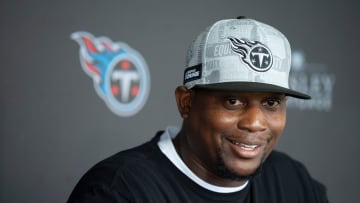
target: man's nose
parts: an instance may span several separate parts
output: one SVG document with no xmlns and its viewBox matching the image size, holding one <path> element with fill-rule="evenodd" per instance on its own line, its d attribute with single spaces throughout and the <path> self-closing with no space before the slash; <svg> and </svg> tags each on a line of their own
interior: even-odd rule
<svg viewBox="0 0 360 203">
<path fill-rule="evenodd" d="M 251 132 L 257 132 L 266 130 L 267 124 L 266 118 L 263 111 L 262 110 L 260 106 L 255 105 L 253 106 L 248 106 L 242 114 L 239 119 L 238 124 L 238 128 L 244 130 Z"/>
</svg>

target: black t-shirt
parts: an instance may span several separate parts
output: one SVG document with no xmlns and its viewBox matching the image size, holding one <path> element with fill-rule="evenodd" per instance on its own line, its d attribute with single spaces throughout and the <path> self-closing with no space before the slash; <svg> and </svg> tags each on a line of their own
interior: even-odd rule
<svg viewBox="0 0 360 203">
<path fill-rule="evenodd" d="M 208 190 L 198 185 L 176 168 L 160 150 L 157 145 L 160 135 L 160 133 L 150 141 L 138 147 L 118 153 L 104 160 L 97 164 L 84 175 L 76 186 L 69 198 L 68 203 L 74 203 L 78 202 L 85 203 L 99 202 L 103 203 L 118 202 L 144 202 L 148 203 L 153 202 L 159 203 L 164 202 L 193 202 L 197 203 L 204 202 L 230 202 L 253 203 L 319 203 L 328 202 L 325 187 L 315 180 L 311 178 L 305 167 L 299 162 L 292 159 L 283 153 L 275 151 L 272 152 L 263 165 L 261 172 L 252 178 L 244 189 L 238 192 L 228 193 L 219 193 Z"/>
</svg>

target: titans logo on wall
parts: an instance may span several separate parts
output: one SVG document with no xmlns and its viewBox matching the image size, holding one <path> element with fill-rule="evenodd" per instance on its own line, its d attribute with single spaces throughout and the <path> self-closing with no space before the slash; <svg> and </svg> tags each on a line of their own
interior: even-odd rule
<svg viewBox="0 0 360 203">
<path fill-rule="evenodd" d="M 248 66 L 254 70 L 261 72 L 264 72 L 270 69 L 272 65 L 273 60 L 272 59 L 272 55 L 270 51 L 266 46 L 259 42 L 255 41 L 251 41 L 244 39 L 238 39 L 234 37 L 230 37 L 228 38 L 230 41 L 232 50 L 240 55 L 242 59 Z"/>
<path fill-rule="evenodd" d="M 130 47 L 126 43 L 120 42 L 112 42 L 112 40 L 106 37 L 100 37 L 96 38 L 91 34 L 87 32 L 75 32 L 70 37 L 80 45 L 80 59 L 83 70 L 93 79 L 94 86 L 97 93 L 104 101 L 111 111 L 120 116 L 131 116 L 139 112 L 146 102 L 150 88 L 150 78 L 147 65 L 144 59 L 138 52 Z"/>
</svg>

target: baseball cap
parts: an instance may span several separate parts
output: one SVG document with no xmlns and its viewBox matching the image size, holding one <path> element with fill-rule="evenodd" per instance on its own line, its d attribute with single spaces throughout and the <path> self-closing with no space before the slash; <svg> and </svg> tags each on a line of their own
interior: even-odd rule
<svg viewBox="0 0 360 203">
<path fill-rule="evenodd" d="M 184 85 L 188 88 L 198 87 L 222 91 L 263 92 L 283 93 L 286 95 L 303 99 L 311 99 L 309 95 L 293 90 L 289 88 L 289 74 L 291 66 L 291 50 L 290 45 L 286 37 L 279 31 L 271 26 L 255 20 L 243 17 L 239 17 L 236 19 L 227 19 L 218 21 L 199 34 L 189 47 L 186 62 L 186 68 L 184 72 Z"/>
</svg>

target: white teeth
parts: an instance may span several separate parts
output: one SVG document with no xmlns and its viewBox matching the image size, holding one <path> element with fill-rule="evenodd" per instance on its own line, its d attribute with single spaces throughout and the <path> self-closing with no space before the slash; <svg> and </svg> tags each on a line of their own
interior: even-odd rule
<svg viewBox="0 0 360 203">
<path fill-rule="evenodd" d="M 241 142 L 240 146 L 242 149 L 250 151 L 250 150 L 254 150 L 257 146 L 258 145 L 250 145 L 242 144 Z"/>
<path fill-rule="evenodd" d="M 232 143 L 236 145 L 240 145 L 240 143 L 238 142 L 232 141 Z"/>
<path fill-rule="evenodd" d="M 239 146 L 243 149 L 249 151 L 253 150 L 257 147 L 259 146 L 257 145 L 249 145 L 241 143 L 234 141 L 232 141 L 232 143 Z"/>
</svg>

